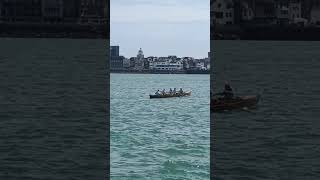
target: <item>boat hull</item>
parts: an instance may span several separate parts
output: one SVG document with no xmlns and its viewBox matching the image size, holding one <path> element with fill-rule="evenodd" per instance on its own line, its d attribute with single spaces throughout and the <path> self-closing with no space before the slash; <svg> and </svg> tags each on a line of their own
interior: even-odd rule
<svg viewBox="0 0 320 180">
<path fill-rule="evenodd" d="M 217 112 L 228 111 L 237 109 L 250 108 L 256 107 L 259 101 L 260 97 L 260 95 L 255 95 L 257 96 L 250 96 L 236 97 L 238 98 L 228 100 L 224 99 L 212 99 L 211 102 L 211 111 L 213 112 Z"/>
<path fill-rule="evenodd" d="M 178 94 L 180 93 L 175 94 L 171 94 L 159 95 L 149 95 L 150 97 L 150 99 L 157 98 L 170 98 L 177 97 L 190 96 L 191 94 L 191 92 L 185 92 L 187 93 Z"/>
</svg>

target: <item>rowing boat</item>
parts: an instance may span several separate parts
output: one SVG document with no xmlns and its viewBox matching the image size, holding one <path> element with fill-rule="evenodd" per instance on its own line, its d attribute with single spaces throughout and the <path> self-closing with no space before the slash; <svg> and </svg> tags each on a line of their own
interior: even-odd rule
<svg viewBox="0 0 320 180">
<path fill-rule="evenodd" d="M 212 98 L 211 101 L 211 111 L 215 112 L 228 111 L 238 109 L 249 108 L 256 107 L 259 101 L 260 97 L 260 95 L 255 95 L 251 96 L 245 96 L 237 97 L 232 99 L 218 98 Z"/>
<path fill-rule="evenodd" d="M 150 95 L 151 100 L 153 98 L 167 98 L 178 97 L 189 96 L 191 95 L 191 91 L 189 92 L 178 93 L 172 94 L 164 94 L 154 95 Z"/>
</svg>

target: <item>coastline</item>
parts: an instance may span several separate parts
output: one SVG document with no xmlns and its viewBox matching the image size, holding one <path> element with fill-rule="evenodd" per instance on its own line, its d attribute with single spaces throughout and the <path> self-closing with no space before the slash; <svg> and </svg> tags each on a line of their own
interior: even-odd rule
<svg viewBox="0 0 320 180">
<path fill-rule="evenodd" d="M 160 70 L 162 71 L 146 70 L 139 71 L 135 70 L 112 70 L 109 72 L 113 73 L 124 74 L 210 74 L 210 70 L 189 70 L 173 71 L 166 71 Z"/>
</svg>

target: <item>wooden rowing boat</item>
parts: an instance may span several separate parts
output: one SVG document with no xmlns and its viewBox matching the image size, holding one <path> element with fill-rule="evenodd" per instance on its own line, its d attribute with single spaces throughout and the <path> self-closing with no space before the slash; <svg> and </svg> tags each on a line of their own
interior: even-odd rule
<svg viewBox="0 0 320 180">
<path fill-rule="evenodd" d="M 259 101 L 260 97 L 260 95 L 255 95 L 253 96 L 245 96 L 237 97 L 232 99 L 218 98 L 212 98 L 211 101 L 211 111 L 213 112 L 217 112 L 228 111 L 238 109 L 249 108 L 256 107 Z"/>
<path fill-rule="evenodd" d="M 191 95 L 191 91 L 189 92 L 178 93 L 172 94 L 166 94 L 154 95 L 150 95 L 151 100 L 153 98 L 167 98 L 178 97 L 189 96 Z"/>
</svg>

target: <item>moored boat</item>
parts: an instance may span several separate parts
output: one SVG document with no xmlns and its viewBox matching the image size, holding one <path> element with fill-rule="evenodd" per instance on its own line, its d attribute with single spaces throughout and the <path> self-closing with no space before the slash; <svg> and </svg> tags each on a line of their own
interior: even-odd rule
<svg viewBox="0 0 320 180">
<path fill-rule="evenodd" d="M 189 92 L 178 93 L 172 94 L 174 93 L 170 94 L 171 93 L 164 94 L 154 95 L 150 95 L 151 100 L 153 98 L 165 98 L 178 97 L 189 96 L 191 95 L 191 91 Z"/>
<path fill-rule="evenodd" d="M 246 96 L 236 97 L 232 99 L 218 98 L 212 98 L 211 101 L 211 111 L 216 112 L 229 111 L 231 110 L 249 108 L 256 107 L 259 101 L 260 97 L 260 95 L 254 95 L 252 96 Z"/>
</svg>

